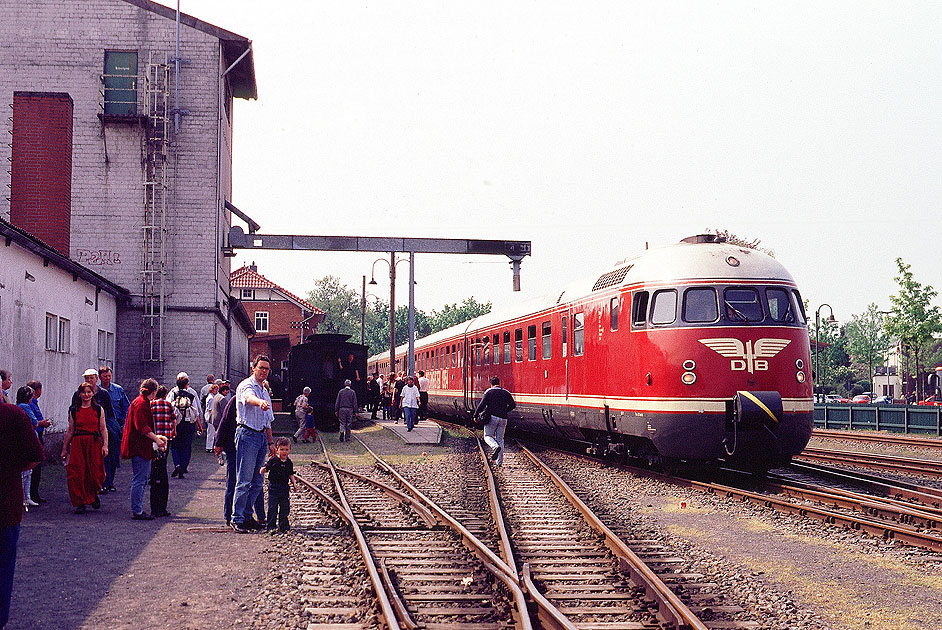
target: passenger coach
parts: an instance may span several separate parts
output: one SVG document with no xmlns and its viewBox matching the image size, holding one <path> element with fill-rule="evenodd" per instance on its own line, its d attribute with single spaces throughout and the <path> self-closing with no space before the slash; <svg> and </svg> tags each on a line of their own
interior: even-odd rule
<svg viewBox="0 0 942 630">
<path fill-rule="evenodd" d="M 654 461 L 726 459 L 761 471 L 785 463 L 804 448 L 811 435 L 813 413 L 809 339 L 803 302 L 791 275 L 778 261 L 759 251 L 730 244 L 712 235 L 701 235 L 627 259 L 601 275 L 510 311 L 490 313 L 416 341 L 415 366 L 430 378 L 429 405 L 432 413 L 467 416 L 487 388 L 490 375 L 497 375 L 519 403 L 509 425 L 531 432 L 588 442 L 599 454 L 611 451 Z M 390 373 L 388 352 L 369 358 L 369 370 Z"/>
</svg>

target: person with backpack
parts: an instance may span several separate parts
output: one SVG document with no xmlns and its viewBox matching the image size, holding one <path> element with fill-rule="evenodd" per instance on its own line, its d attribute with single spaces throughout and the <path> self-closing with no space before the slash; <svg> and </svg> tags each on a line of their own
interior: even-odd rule
<svg viewBox="0 0 942 630">
<path fill-rule="evenodd" d="M 202 431 L 202 412 L 197 392 L 189 386 L 189 377 L 184 371 L 177 374 L 177 384 L 169 393 L 165 399 L 174 407 L 175 418 L 177 425 L 176 436 L 171 442 L 171 452 L 175 468 L 170 477 L 183 479 L 188 470 L 188 466 L 191 458 L 193 438 L 198 431 Z"/>
<path fill-rule="evenodd" d="M 504 437 L 509 412 L 515 408 L 515 402 L 511 394 L 506 390 L 500 387 L 500 379 L 496 376 L 492 376 L 490 382 L 492 386 L 487 390 L 475 411 L 475 416 L 484 416 L 484 441 L 492 448 L 491 459 L 501 466 L 503 457 Z"/>
</svg>

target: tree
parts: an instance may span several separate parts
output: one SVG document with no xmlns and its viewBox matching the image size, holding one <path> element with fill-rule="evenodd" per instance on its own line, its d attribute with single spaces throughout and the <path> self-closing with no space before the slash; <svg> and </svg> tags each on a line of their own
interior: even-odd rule
<svg viewBox="0 0 942 630">
<path fill-rule="evenodd" d="M 727 230 L 711 229 L 707 227 L 706 232 L 714 234 L 727 242 L 738 246 L 763 252 L 771 257 L 775 257 L 774 251 L 770 249 L 759 246 L 761 242 L 759 239 L 750 239 L 739 236 Z"/>
<path fill-rule="evenodd" d="M 882 357 L 889 343 L 889 338 L 885 331 L 885 318 L 875 303 L 870 303 L 865 312 L 859 315 L 852 315 L 851 321 L 846 325 L 847 347 L 853 357 L 859 362 L 868 367 L 868 382 L 873 383 L 874 363 Z"/>
<path fill-rule="evenodd" d="M 886 331 L 892 336 L 899 338 L 901 345 L 913 357 L 908 367 L 915 378 L 917 398 L 921 396 L 922 384 L 920 361 L 920 350 L 933 338 L 933 334 L 942 331 L 942 314 L 937 306 L 930 306 L 931 301 L 937 296 L 937 291 L 929 285 L 924 286 L 914 279 L 910 265 L 903 262 L 902 258 L 896 258 L 898 273 L 895 279 L 901 288 L 896 295 L 891 296 L 892 308 L 891 313 L 886 322 Z"/>
<path fill-rule="evenodd" d="M 439 311 L 433 310 L 429 320 L 431 328 L 431 332 L 437 332 L 490 312 L 492 306 L 491 302 L 481 303 L 477 302 L 475 298 L 472 296 L 465 299 L 460 306 L 456 303 L 452 304 L 447 304 Z"/>
<path fill-rule="evenodd" d="M 325 317 L 318 327 L 319 332 L 346 334 L 350 335 L 358 341 L 360 328 L 360 297 L 357 291 L 346 286 L 336 277 L 329 275 L 316 281 L 314 289 L 308 292 L 307 300 L 325 312 Z"/>
</svg>

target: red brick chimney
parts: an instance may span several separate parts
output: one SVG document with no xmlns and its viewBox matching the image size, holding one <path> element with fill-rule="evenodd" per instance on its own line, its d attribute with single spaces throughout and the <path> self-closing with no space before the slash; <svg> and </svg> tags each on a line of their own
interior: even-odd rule
<svg viewBox="0 0 942 630">
<path fill-rule="evenodd" d="M 37 237 L 66 256 L 70 256 L 71 188 L 72 162 L 73 102 L 68 93 L 14 92 L 13 105 L 13 126 L 10 215 L 11 223 Z"/>
</svg>

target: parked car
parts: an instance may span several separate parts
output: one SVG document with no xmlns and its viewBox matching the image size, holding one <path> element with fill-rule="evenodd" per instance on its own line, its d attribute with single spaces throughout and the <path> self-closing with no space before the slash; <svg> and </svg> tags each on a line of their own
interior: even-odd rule
<svg viewBox="0 0 942 630">
<path fill-rule="evenodd" d="M 850 403 L 850 400 L 842 396 L 835 394 L 826 394 L 825 397 L 825 403 L 830 404 L 846 403 Z"/>
<path fill-rule="evenodd" d="M 852 402 L 854 404 L 870 404 L 872 401 L 870 394 L 861 394 L 853 397 Z"/>
<path fill-rule="evenodd" d="M 879 396 L 871 401 L 875 404 L 896 404 L 895 400 L 889 396 Z"/>
<path fill-rule="evenodd" d="M 942 406 L 942 399 L 938 396 L 932 396 L 922 401 L 917 402 L 916 405 L 933 406 Z"/>
</svg>

